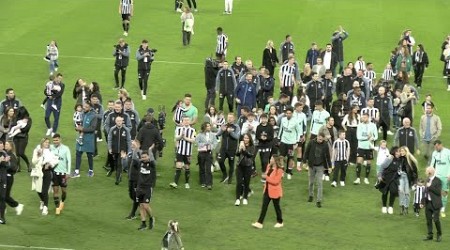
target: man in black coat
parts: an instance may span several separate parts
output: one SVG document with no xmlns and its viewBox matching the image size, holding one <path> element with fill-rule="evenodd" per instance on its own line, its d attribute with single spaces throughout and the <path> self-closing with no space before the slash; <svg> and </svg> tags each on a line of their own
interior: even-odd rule
<svg viewBox="0 0 450 250">
<path fill-rule="evenodd" d="M 333 76 L 337 76 L 336 75 L 335 69 L 338 62 L 338 57 L 336 53 L 332 50 L 333 48 L 331 44 L 330 43 L 326 45 L 326 49 L 320 53 L 320 58 L 322 59 L 323 65 L 324 65 L 326 69 L 330 69 L 333 73 Z M 340 70 L 339 74 L 341 72 Z"/>
<path fill-rule="evenodd" d="M 216 79 L 219 69 L 219 62 L 211 58 L 207 58 L 205 61 L 204 71 L 205 75 L 205 85 L 207 92 L 205 103 L 205 110 L 209 107 L 214 105 L 215 101 L 216 93 Z"/>
<path fill-rule="evenodd" d="M 344 55 L 343 42 L 348 36 L 348 32 L 345 31 L 342 26 L 339 26 L 339 29 L 334 32 L 333 33 L 331 39 L 332 44 L 333 48 L 333 52 L 335 53 L 337 57 L 337 61 L 339 64 L 339 72 L 342 72 L 344 60 Z"/>
<path fill-rule="evenodd" d="M 439 178 L 436 178 L 435 173 L 435 169 L 432 167 L 427 167 L 426 172 L 427 177 L 428 175 L 428 180 L 426 184 L 425 194 L 422 199 L 421 205 L 420 206 L 421 208 L 425 207 L 425 212 L 427 224 L 428 234 L 424 241 L 428 241 L 433 239 L 433 231 L 432 220 L 434 220 L 436 228 L 437 234 L 436 242 L 440 242 L 442 239 L 442 234 L 441 225 L 439 217 L 439 213 L 442 206 L 441 192 L 442 188 L 442 183 Z"/>
</svg>

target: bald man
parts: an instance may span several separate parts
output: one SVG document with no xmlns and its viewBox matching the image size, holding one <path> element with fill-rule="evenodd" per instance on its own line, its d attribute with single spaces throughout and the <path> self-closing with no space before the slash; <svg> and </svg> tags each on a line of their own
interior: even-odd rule
<svg viewBox="0 0 450 250">
<path fill-rule="evenodd" d="M 436 177 L 435 170 L 433 167 L 427 167 L 425 171 L 428 178 L 427 179 L 425 194 L 422 200 L 420 207 L 423 208 L 425 207 L 425 212 L 427 225 L 428 235 L 422 240 L 429 241 L 433 239 L 433 231 L 432 220 L 434 221 L 436 226 L 437 236 L 436 241 L 439 242 L 442 240 L 442 236 L 441 225 L 439 217 L 439 213 L 442 206 L 441 194 L 442 184 L 441 180 Z"/>
</svg>

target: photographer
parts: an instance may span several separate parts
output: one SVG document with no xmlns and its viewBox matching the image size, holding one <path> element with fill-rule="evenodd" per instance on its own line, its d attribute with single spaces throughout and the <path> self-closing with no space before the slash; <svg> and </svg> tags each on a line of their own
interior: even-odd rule
<svg viewBox="0 0 450 250">
<path fill-rule="evenodd" d="M 120 88 L 124 88 L 125 81 L 126 75 L 126 69 L 129 63 L 130 48 L 123 38 L 119 38 L 118 44 L 113 46 L 114 48 L 113 55 L 115 58 L 115 68 L 114 72 L 115 84 L 115 89 L 119 88 L 119 70 L 121 73 L 121 83 Z"/>
<path fill-rule="evenodd" d="M 150 78 L 151 65 L 154 60 L 154 55 L 157 50 L 155 49 L 150 49 L 148 46 L 148 40 L 144 39 L 136 52 L 136 58 L 138 62 L 138 76 L 140 91 L 141 89 L 142 100 L 146 100 L 146 98 L 148 82 L 149 76 Z"/>
</svg>

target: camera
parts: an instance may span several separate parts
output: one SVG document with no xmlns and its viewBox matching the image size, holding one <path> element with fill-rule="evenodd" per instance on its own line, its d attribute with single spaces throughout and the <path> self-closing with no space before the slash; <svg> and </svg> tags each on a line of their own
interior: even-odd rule
<svg viewBox="0 0 450 250">
<path fill-rule="evenodd" d="M 159 50 L 155 49 L 151 49 L 149 50 L 153 53 L 155 53 Z"/>
<path fill-rule="evenodd" d="M 163 130 L 165 128 L 166 118 L 165 105 L 159 105 L 158 108 L 159 112 L 158 117 L 158 123 L 160 130 Z"/>
</svg>

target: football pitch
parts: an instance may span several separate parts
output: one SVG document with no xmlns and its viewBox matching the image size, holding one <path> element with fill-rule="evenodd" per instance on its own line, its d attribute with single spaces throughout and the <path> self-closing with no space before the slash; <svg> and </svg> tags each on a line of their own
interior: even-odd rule
<svg viewBox="0 0 450 250">
<path fill-rule="evenodd" d="M 173 179 L 173 138 L 174 126 L 171 120 L 170 107 L 187 92 L 192 94 L 193 103 L 199 110 L 199 121 L 203 119 L 205 93 L 203 63 L 205 58 L 214 54 L 216 43 L 216 28 L 220 26 L 229 37 L 228 61 L 232 64 L 235 55 L 242 56 L 243 60 L 252 59 L 256 67 L 261 64 L 262 52 L 268 40 L 273 40 L 277 49 L 287 33 L 292 35 L 298 63 L 303 64 L 306 52 L 312 42 L 317 42 L 320 48 L 324 48 L 334 30 L 341 24 L 349 33 L 349 38 L 344 41 L 345 62 L 354 61 L 362 54 L 366 61 L 374 63 L 378 79 L 389 59 L 389 53 L 396 45 L 403 30 L 410 27 L 417 44 L 422 43 L 430 59 L 415 112 L 414 126 L 418 129 L 418 122 L 422 112 L 420 106 L 426 93 L 431 93 L 443 123 L 442 142 L 450 148 L 448 124 L 450 118 L 446 80 L 442 78 L 441 45 L 446 35 L 450 33 L 448 22 L 449 0 L 410 1 L 400 0 L 351 1 L 347 0 L 234 0 L 233 15 L 223 15 L 224 0 L 197 0 L 198 10 L 195 14 L 195 33 L 189 46 L 182 46 L 180 14 L 174 11 L 173 0 L 155 1 L 135 0 L 135 10 L 129 34 L 125 39 L 132 49 L 125 87 L 130 93 L 138 112 L 143 116 L 148 108 L 164 105 L 168 113 L 167 126 L 163 134 L 168 143 L 157 165 L 159 173 L 151 204 L 156 218 L 156 227 L 150 231 L 138 232 L 139 220 L 124 220 L 131 208 L 126 177 L 117 187 L 113 177 L 107 177 L 103 167 L 106 154 L 106 142 L 99 143 L 99 156 L 94 159 L 95 177 L 87 178 L 87 159 L 83 158 L 80 178 L 69 180 L 68 195 L 65 208 L 60 216 L 55 216 L 52 195 L 49 200 L 49 215 L 41 216 L 38 197 L 32 189 L 28 172 L 17 173 L 12 196 L 25 206 L 23 214 L 16 217 L 14 209 L 8 208 L 6 225 L 0 225 L 0 249 L 160 249 L 160 243 L 170 219 L 179 220 L 182 239 L 186 249 L 204 250 L 242 249 L 448 249 L 450 238 L 450 218 L 442 218 L 443 242 L 421 242 L 426 233 L 425 217 L 422 210 L 419 219 L 415 217 L 410 206 L 410 215 L 400 216 L 397 198 L 393 215 L 381 214 L 381 193 L 373 187 L 376 171 L 371 172 L 371 185 L 353 186 L 354 168 L 349 168 L 346 187 L 331 188 L 329 182 L 324 182 L 323 207 L 319 209 L 312 203 L 307 203 L 307 172 L 295 173 L 291 181 L 283 180 L 284 196 L 281 201 L 285 226 L 281 229 L 272 228 L 277 221 L 271 204 L 262 230 L 253 229 L 251 225 L 259 215 L 262 198 L 262 186 L 258 178 L 252 179 L 251 185 L 254 193 L 247 206 L 234 207 L 235 185 L 219 184 L 221 174 L 215 172 L 213 190 L 209 191 L 197 185 L 198 173 L 195 156 L 191 169 L 191 189 L 170 189 L 168 185 Z M 60 57 L 60 71 L 64 76 L 65 90 L 59 131 L 74 155 L 76 133 L 73 128 L 72 114 L 75 101 L 72 97 L 72 90 L 77 78 L 99 82 L 105 107 L 107 100 L 117 98 L 113 74 L 114 64 L 113 47 L 122 36 L 121 18 L 118 12 L 118 0 L 18 0 L 2 2 L 2 13 L 0 17 L 0 91 L 13 86 L 17 96 L 31 113 L 33 123 L 27 154 L 31 161 L 32 151 L 46 132 L 43 110 L 39 107 L 44 97 L 43 90 L 48 77 L 48 64 L 43 60 L 47 43 L 53 39 L 58 42 Z M 147 99 L 141 101 L 137 78 L 137 65 L 134 54 L 142 39 L 149 39 L 149 47 L 158 49 L 152 68 Z M 417 156 L 420 160 L 419 171 L 422 177 L 426 164 L 422 156 Z"/>
</svg>

